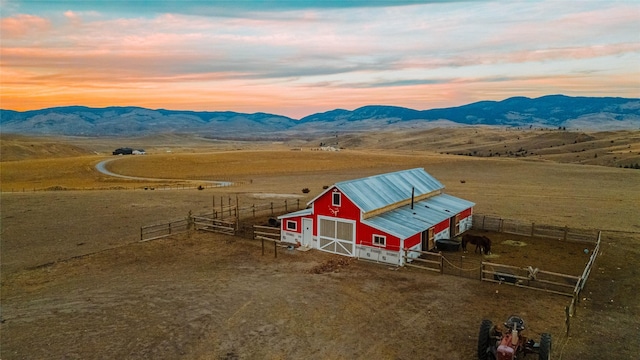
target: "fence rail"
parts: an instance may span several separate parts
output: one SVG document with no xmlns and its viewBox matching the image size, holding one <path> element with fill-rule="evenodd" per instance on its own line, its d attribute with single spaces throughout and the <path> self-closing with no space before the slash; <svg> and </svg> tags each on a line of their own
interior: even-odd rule
<svg viewBox="0 0 640 360">
<path fill-rule="evenodd" d="M 552 272 L 530 267 L 525 268 L 488 262 L 481 262 L 482 272 L 481 280 L 485 281 L 515 285 L 516 286 L 572 297 L 573 295 L 573 290 L 581 277 L 571 275 Z"/>
<path fill-rule="evenodd" d="M 190 218 L 181 219 L 165 223 L 143 226 L 140 229 L 140 241 L 148 241 L 162 238 L 170 236 L 178 233 L 187 231 L 190 225 Z"/>
<path fill-rule="evenodd" d="M 592 269 L 595 261 L 599 253 L 601 242 L 601 237 L 602 233 L 598 231 L 598 235 L 596 245 L 588 261 L 582 274 L 578 280 L 574 288 L 572 295 L 572 299 L 569 305 L 565 307 L 565 315 L 566 333 L 568 337 L 570 328 L 570 318 L 575 316 L 577 304 L 579 303 L 580 299 L 580 294 L 586 284 Z"/>
<path fill-rule="evenodd" d="M 278 245 L 282 243 L 281 238 L 281 232 L 280 228 L 271 227 L 267 226 L 253 225 L 253 238 L 261 241 L 262 245 L 262 255 L 266 254 L 265 253 L 265 241 L 270 241 L 274 243 L 274 255 L 277 259 L 277 249 Z"/>
<path fill-rule="evenodd" d="M 300 199 L 295 199 L 295 201 L 285 200 L 281 202 L 268 202 L 239 207 L 237 197 L 234 204 L 231 197 L 220 197 L 218 201 L 213 196 L 213 209 L 211 212 L 194 216 L 190 212 L 186 219 L 182 219 L 172 220 L 165 223 L 141 226 L 140 231 L 140 241 L 147 241 L 161 238 L 187 231 L 193 227 L 197 230 L 213 231 L 231 234 L 231 222 L 234 223 L 234 234 L 240 230 L 246 229 L 251 232 L 251 225 L 242 225 L 241 220 L 249 219 L 264 216 L 272 216 L 300 209 Z"/>
<path fill-rule="evenodd" d="M 560 240 L 593 244 L 597 242 L 598 234 L 598 230 L 584 229 L 578 229 L 551 225 L 537 224 L 534 222 L 525 222 L 520 220 L 508 219 L 487 215 L 474 214 L 473 219 L 473 228 L 476 229 L 514 234 L 532 237 L 554 238 Z"/>
<path fill-rule="evenodd" d="M 234 221 L 228 221 L 214 218 L 210 217 L 200 216 L 192 216 L 191 218 L 193 222 L 195 230 L 201 230 L 233 235 L 235 234 L 236 226 L 237 223 Z"/>
<path fill-rule="evenodd" d="M 409 248 L 403 248 L 403 257 L 405 266 L 410 267 L 419 268 L 425 270 L 442 273 L 443 267 L 443 258 L 442 254 L 438 253 L 429 252 L 407 249 Z M 409 256 L 409 253 L 417 253 L 420 255 L 417 257 Z M 416 264 L 420 263 L 421 265 Z"/>
</svg>

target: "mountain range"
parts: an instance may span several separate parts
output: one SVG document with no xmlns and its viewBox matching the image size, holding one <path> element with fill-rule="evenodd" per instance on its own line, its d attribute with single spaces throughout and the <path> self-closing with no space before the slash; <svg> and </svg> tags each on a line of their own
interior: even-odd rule
<svg viewBox="0 0 640 360">
<path fill-rule="evenodd" d="M 102 136 L 139 136 L 163 133 L 196 133 L 202 136 L 214 138 L 234 138 L 279 137 L 300 134 L 365 131 L 400 128 L 419 128 L 476 125 L 581 129 L 605 130 L 628 129 L 640 129 L 640 99 L 609 97 L 572 97 L 561 95 L 550 95 L 537 98 L 513 97 L 500 101 L 481 101 L 457 107 L 423 110 L 392 106 L 371 105 L 352 110 L 337 109 L 296 119 L 274 114 L 260 113 L 249 114 L 226 111 L 188 111 L 123 107 L 92 108 L 81 106 L 69 106 L 27 111 L 0 110 L 0 128 L 2 132 L 30 135 L 57 135 L 93 137 Z"/>
</svg>

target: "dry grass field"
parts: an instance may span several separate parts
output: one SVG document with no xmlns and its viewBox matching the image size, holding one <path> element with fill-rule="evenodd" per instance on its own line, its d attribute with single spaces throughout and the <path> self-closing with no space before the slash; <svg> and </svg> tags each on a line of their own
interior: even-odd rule
<svg viewBox="0 0 640 360">
<path fill-rule="evenodd" d="M 528 334 L 535 338 L 547 330 L 554 335 L 553 359 L 635 359 L 640 350 L 640 306 L 636 298 L 640 256 L 640 170 L 620 168 L 623 162 L 640 162 L 639 132 L 587 133 L 520 131 L 480 128 L 436 129 L 411 136 L 407 133 L 352 135 L 339 138 L 340 152 L 321 152 L 312 149 L 333 139 L 300 139 L 283 142 L 224 141 L 175 136 L 135 139 L 42 139 L 2 136 L 0 165 L 2 233 L 1 359 L 67 358 L 198 359 L 322 359 L 387 358 L 474 359 L 477 331 L 482 317 L 500 322 L 512 313 L 520 313 L 529 322 Z M 306 203 L 326 186 L 342 180 L 422 166 L 444 184 L 448 193 L 476 202 L 476 213 L 577 228 L 604 229 L 602 249 L 571 325 L 571 337 L 564 336 L 564 311 L 569 298 L 469 279 L 351 261 L 332 269 L 332 265 L 345 259 L 320 252 L 281 251 L 275 259 L 272 248 L 263 258 L 259 243 L 235 237 L 195 233 L 139 244 L 139 226 L 185 217 L 190 210 L 195 213 L 211 211 L 213 198 L 236 196 L 241 205 L 293 198 Z M 585 255 L 577 248 L 565 248 L 551 244 L 547 247 L 495 248 L 507 263 L 510 256 L 528 257 L 535 262 L 549 260 L 549 269 L 568 271 L 566 264 L 585 264 Z M 111 172 L 160 180 L 130 180 L 109 177 L 94 170 L 97 163 L 111 157 L 111 150 L 123 146 L 147 149 L 148 156 L 122 156 L 107 165 Z M 227 180 L 235 185 L 223 188 L 158 190 L 164 186 L 197 185 L 206 180 Z M 526 156 L 508 156 L 521 148 L 528 148 Z M 499 145 L 507 155 L 488 156 Z M 586 147 L 578 151 L 572 146 L 579 143 Z M 152 185 L 157 191 L 140 190 Z"/>
</svg>

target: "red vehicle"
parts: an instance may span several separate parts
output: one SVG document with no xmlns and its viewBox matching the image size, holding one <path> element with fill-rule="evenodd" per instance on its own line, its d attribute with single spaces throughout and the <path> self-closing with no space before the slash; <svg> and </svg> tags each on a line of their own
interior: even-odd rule
<svg viewBox="0 0 640 360">
<path fill-rule="evenodd" d="M 539 360 L 549 360 L 551 351 L 551 335 L 547 333 L 543 333 L 539 343 L 525 337 L 521 333 L 525 328 L 524 321 L 519 316 L 513 315 L 508 318 L 504 325 L 504 330 L 496 328 L 490 320 L 483 320 L 480 326 L 478 341 L 478 359 L 483 360 L 519 360 L 524 359 L 527 354 L 538 354 Z"/>
</svg>

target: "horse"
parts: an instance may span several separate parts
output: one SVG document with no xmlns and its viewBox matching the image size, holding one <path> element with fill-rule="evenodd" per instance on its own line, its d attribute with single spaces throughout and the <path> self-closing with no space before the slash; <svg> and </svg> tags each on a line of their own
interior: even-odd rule
<svg viewBox="0 0 640 360">
<path fill-rule="evenodd" d="M 486 255 L 491 253 L 491 241 L 488 237 L 468 234 L 464 234 L 462 237 L 462 243 L 461 243 L 463 251 L 466 252 L 466 247 L 467 243 L 475 244 L 476 246 L 474 253 L 480 249 L 480 252 Z"/>
</svg>

